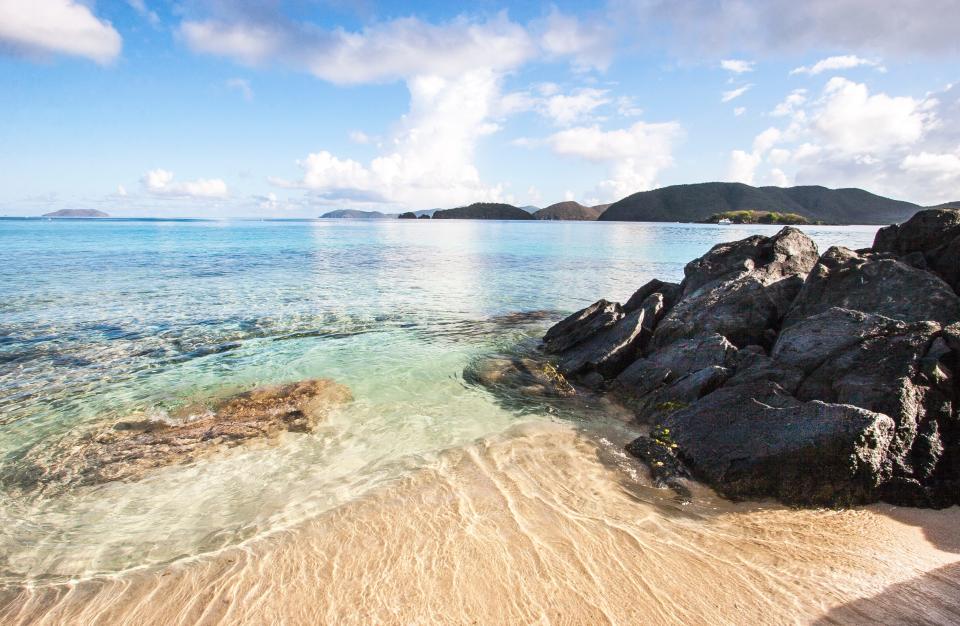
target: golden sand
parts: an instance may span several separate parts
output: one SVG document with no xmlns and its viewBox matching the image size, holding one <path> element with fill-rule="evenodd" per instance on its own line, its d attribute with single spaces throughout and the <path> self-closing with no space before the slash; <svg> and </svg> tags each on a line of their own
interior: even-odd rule
<svg viewBox="0 0 960 626">
<path fill-rule="evenodd" d="M 873 623 L 960 623 L 960 508 L 925 512 L 882 505 L 856 510 L 796 510 L 770 504 L 731 504 L 696 486 L 693 502 L 684 505 L 669 491 L 651 488 L 641 466 L 566 425 L 528 425 L 496 438 L 444 453 L 439 463 L 295 527 L 226 550 L 151 570 L 66 584 L 6 589 L 0 596 L 0 622 L 7 624 L 313 624 L 317 623 L 662 624 Z"/>
</svg>

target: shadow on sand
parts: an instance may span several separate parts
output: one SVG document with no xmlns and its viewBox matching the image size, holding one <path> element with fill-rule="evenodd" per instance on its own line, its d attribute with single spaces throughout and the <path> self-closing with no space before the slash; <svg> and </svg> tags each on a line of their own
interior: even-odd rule
<svg viewBox="0 0 960 626">
<path fill-rule="evenodd" d="M 835 608 L 814 623 L 818 625 L 837 624 L 902 624 L 943 625 L 960 623 L 960 563 L 955 563 L 934 570 L 924 575 L 905 582 L 892 585 L 873 596 L 857 600 Z"/>
</svg>

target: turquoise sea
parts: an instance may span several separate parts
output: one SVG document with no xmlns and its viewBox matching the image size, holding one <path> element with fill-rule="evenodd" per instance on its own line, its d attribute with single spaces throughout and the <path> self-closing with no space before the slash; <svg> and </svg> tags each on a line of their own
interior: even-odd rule
<svg viewBox="0 0 960 626">
<path fill-rule="evenodd" d="M 0 534 L 0 585 L 71 581 L 187 559 L 281 529 L 359 497 L 373 488 L 436 462 L 437 454 L 529 421 L 568 419 L 543 411 L 513 408 L 463 379 L 462 371 L 471 361 L 540 334 L 554 320 L 601 297 L 622 301 L 648 279 L 681 280 L 684 264 L 717 243 L 778 230 L 774 227 L 625 223 L 439 221 L 266 221 L 1 219 L 0 224 Z M 161 415 L 189 402 L 269 384 L 319 377 L 331 378 L 350 387 L 356 400 L 334 412 L 315 434 L 286 437 L 279 446 L 239 449 L 192 464 L 163 468 L 138 481 L 108 483 L 50 495 L 22 488 L 11 478 L 22 474 L 25 457 L 55 461 L 65 442 L 131 415 Z M 820 246 L 868 247 L 877 227 L 804 227 Z"/>
</svg>

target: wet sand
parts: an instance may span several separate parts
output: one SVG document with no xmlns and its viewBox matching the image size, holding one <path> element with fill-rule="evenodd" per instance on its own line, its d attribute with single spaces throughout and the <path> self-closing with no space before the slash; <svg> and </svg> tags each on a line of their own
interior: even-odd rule
<svg viewBox="0 0 960 626">
<path fill-rule="evenodd" d="M 695 485 L 693 502 L 682 504 L 671 491 L 652 488 L 642 466 L 567 425 L 525 425 L 495 438 L 445 453 L 436 464 L 290 529 L 209 555 L 187 558 L 160 568 L 58 585 L 8 588 L 0 591 L 0 622 L 7 624 L 379 623 L 588 624 L 892 623 L 960 623 L 960 507 L 939 511 L 904 509 L 883 505 L 854 510 L 794 510 L 772 504 L 730 503 Z"/>
</svg>

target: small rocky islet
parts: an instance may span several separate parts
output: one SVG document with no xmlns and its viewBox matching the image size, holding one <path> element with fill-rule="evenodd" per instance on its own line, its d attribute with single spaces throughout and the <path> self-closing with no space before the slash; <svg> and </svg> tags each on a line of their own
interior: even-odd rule
<svg viewBox="0 0 960 626">
<path fill-rule="evenodd" d="M 882 501 L 900 505 L 941 508 L 960 503 L 960 384 L 960 210 L 923 210 L 904 223 L 880 229 L 870 249 L 854 250 L 833 246 L 821 255 L 813 241 L 797 228 L 786 227 L 772 237 L 757 236 L 718 245 L 686 266 L 681 284 L 651 280 L 623 304 L 600 300 L 550 327 L 535 355 L 490 362 L 472 373 L 479 382 L 499 386 L 514 378 L 519 387 L 540 396 L 569 396 L 577 391 L 614 397 L 630 409 L 633 421 L 650 432 L 628 444 L 625 449 L 648 463 L 658 484 L 677 487 L 688 472 L 731 499 L 774 498 L 792 505 L 842 506 Z"/>
</svg>

